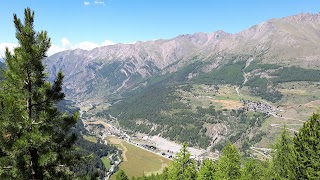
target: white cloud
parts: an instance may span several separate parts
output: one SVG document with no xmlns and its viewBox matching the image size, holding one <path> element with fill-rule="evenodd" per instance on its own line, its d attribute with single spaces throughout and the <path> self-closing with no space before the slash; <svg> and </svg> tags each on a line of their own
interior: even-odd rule
<svg viewBox="0 0 320 180">
<path fill-rule="evenodd" d="M 4 58 L 5 56 L 5 50 L 7 46 L 9 50 L 9 51 L 13 52 L 13 50 L 16 46 L 17 48 L 17 44 L 13 43 L 3 42 L 4 43 L 0 43 L 0 58 Z"/>
<path fill-rule="evenodd" d="M 98 44 L 86 41 L 83 42 L 81 42 L 73 46 L 73 49 L 80 48 L 78 49 L 91 50 L 95 48 L 101 46 Z"/>
<path fill-rule="evenodd" d="M 94 4 L 99 5 L 105 5 L 105 2 L 101 0 L 95 0 L 94 3 Z"/>
<path fill-rule="evenodd" d="M 49 56 L 55 54 L 55 53 L 67 50 L 77 49 L 77 48 L 85 50 L 91 50 L 98 47 L 110 45 L 114 45 L 115 43 L 109 40 L 106 40 L 100 44 L 95 43 L 87 41 L 79 42 L 81 43 L 75 44 L 74 45 L 66 38 L 62 38 L 61 41 L 61 46 L 56 45 L 52 45 L 48 51 L 47 53 Z"/>
<path fill-rule="evenodd" d="M 49 56 L 54 54 L 58 52 L 60 52 L 66 50 L 68 50 L 64 48 L 56 45 L 52 44 L 48 51 L 47 52 L 48 57 Z"/>
<path fill-rule="evenodd" d="M 80 49 L 87 50 L 91 50 L 95 48 L 103 46 L 114 45 L 115 43 L 109 40 L 106 40 L 99 44 L 87 41 L 84 41 L 73 45 L 67 38 L 63 38 L 61 39 L 61 43 L 60 45 L 52 44 L 48 51 L 47 50 L 47 55 L 50 56 L 56 53 L 67 50 Z M 4 42 L 2 44 L 0 41 L 0 59 L 4 57 L 5 57 L 5 48 L 8 47 L 11 52 L 13 51 L 14 47 L 15 47 L 19 46 L 17 44 Z"/>
<path fill-rule="evenodd" d="M 72 45 L 70 41 L 66 38 L 62 38 L 61 41 L 63 50 L 64 49 L 72 49 Z"/>
<path fill-rule="evenodd" d="M 84 5 L 86 6 L 90 5 L 90 2 L 86 1 L 84 1 Z"/>
<path fill-rule="evenodd" d="M 105 40 L 105 41 L 101 43 L 101 46 L 114 45 L 115 43 L 109 40 Z"/>
<path fill-rule="evenodd" d="M 134 41 L 132 42 L 126 42 L 122 44 L 135 44 L 140 41 Z"/>
</svg>

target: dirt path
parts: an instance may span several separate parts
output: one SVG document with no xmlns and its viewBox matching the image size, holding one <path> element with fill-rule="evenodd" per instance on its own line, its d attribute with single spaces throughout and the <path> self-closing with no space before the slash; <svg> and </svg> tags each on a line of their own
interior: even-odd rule
<svg viewBox="0 0 320 180">
<path fill-rule="evenodd" d="M 123 148 L 120 149 L 122 149 L 122 153 L 123 161 L 128 161 L 127 157 L 126 156 L 127 151 L 128 151 L 126 147 L 123 145 L 123 140 L 115 138 L 108 138 L 108 141 L 113 144 L 118 145 L 119 145 Z"/>
<path fill-rule="evenodd" d="M 318 108 L 320 104 L 320 100 L 313 100 L 315 101 L 310 101 L 310 102 L 305 104 L 304 106 L 311 108 Z"/>
<path fill-rule="evenodd" d="M 261 149 L 263 151 L 268 150 L 266 148 L 262 148 L 250 147 L 250 149 L 261 155 L 266 158 L 268 159 L 272 158 L 270 156 L 265 154 L 262 152 L 261 153 Z"/>
<path fill-rule="evenodd" d="M 240 94 L 239 87 L 236 87 L 235 89 L 237 93 L 238 96 L 240 96 Z"/>
<path fill-rule="evenodd" d="M 243 70 L 242 69 L 244 80 L 243 85 L 245 85 L 248 80 L 248 75 L 249 77 L 248 73 L 247 73 Z M 245 69 L 249 66 L 254 59 L 255 58 L 251 58 L 247 60 L 246 63 L 245 67 L 243 68 Z"/>
<path fill-rule="evenodd" d="M 282 128 L 283 128 L 283 124 L 270 124 L 271 127 Z M 286 129 L 287 129 L 294 132 L 299 132 L 297 130 L 290 128 L 287 127 Z M 288 124 L 286 125 L 290 125 L 292 124 Z M 294 125 L 295 125 L 295 124 L 294 123 Z"/>
<path fill-rule="evenodd" d="M 130 80 L 130 77 L 128 78 L 122 82 L 122 85 L 118 88 L 116 89 L 115 93 L 122 89 L 124 86 L 125 88 L 126 83 Z M 127 77 L 128 77 L 126 71 L 124 71 Z"/>
<path fill-rule="evenodd" d="M 307 121 L 299 119 L 284 117 L 274 116 L 274 117 L 287 120 L 299 121 L 304 123 L 305 122 Z"/>
</svg>

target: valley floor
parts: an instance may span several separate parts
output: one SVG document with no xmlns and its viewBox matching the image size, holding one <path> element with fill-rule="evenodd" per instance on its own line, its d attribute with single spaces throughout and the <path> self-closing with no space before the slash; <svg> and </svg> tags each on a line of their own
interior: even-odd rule
<svg viewBox="0 0 320 180">
<path fill-rule="evenodd" d="M 258 97 L 251 96 L 247 89 L 231 86 L 221 86 L 218 92 L 213 93 L 205 86 L 195 86 L 195 94 L 186 93 L 182 93 L 183 96 L 182 101 L 191 102 L 199 106 L 210 106 L 212 102 L 215 107 L 222 109 L 248 108 L 249 111 L 259 111 L 264 112 L 270 115 L 258 130 L 266 133 L 260 141 L 250 147 L 250 154 L 260 159 L 270 158 L 270 148 L 282 130 L 284 125 L 292 132 L 298 131 L 299 129 L 312 113 L 320 107 L 319 94 L 319 88 L 317 85 L 311 86 L 307 83 L 302 82 L 297 84 L 287 83 L 278 88 L 284 95 L 281 101 L 276 103 L 270 103 Z M 123 152 L 122 156 L 123 160 L 119 168 L 125 170 L 131 176 L 139 176 L 160 172 L 168 165 L 170 161 L 180 149 L 181 145 L 158 136 L 149 136 L 139 133 L 130 136 L 119 128 L 116 118 L 111 116 L 108 120 L 100 117 L 96 117 L 94 113 L 101 111 L 99 106 L 103 107 L 103 102 L 94 109 L 90 102 L 83 111 L 90 112 L 91 116 L 83 119 L 84 123 L 89 131 L 96 135 L 106 143 L 110 143 L 118 146 Z M 207 150 L 194 148 L 188 148 L 194 159 L 202 159 L 206 158 L 217 159 L 220 154 L 211 152 L 209 147 Z M 249 100 L 244 104 L 243 99 Z"/>
<path fill-rule="evenodd" d="M 143 149 L 130 143 L 129 143 L 122 139 L 120 139 L 114 136 L 109 136 L 106 138 L 109 143 L 115 145 L 121 149 L 122 151 L 123 162 L 120 165 L 120 169 L 124 170 L 129 177 L 135 176 L 136 177 L 140 177 L 144 175 L 149 175 L 154 174 L 161 173 L 165 167 L 166 167 L 170 164 L 171 160 L 167 158 L 161 156 L 145 149 Z M 114 175 L 113 177 L 112 175 L 111 179 L 115 179 Z"/>
</svg>

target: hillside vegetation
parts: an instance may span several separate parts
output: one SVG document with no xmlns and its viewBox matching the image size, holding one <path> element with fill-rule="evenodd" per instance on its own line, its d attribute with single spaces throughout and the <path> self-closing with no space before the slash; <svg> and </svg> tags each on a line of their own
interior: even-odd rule
<svg viewBox="0 0 320 180">
<path fill-rule="evenodd" d="M 132 179 L 145 180 L 182 180 L 186 179 L 193 180 L 224 179 L 235 179 L 244 180 L 259 179 L 263 180 L 274 179 L 317 179 L 320 177 L 319 172 L 319 163 L 320 154 L 318 153 L 319 149 L 320 125 L 320 114 L 313 114 L 308 121 L 306 121 L 301 129 L 293 137 L 284 126 L 280 136 L 277 140 L 271 153 L 270 159 L 266 159 L 262 161 L 256 159 L 243 157 L 237 148 L 231 144 L 227 144 L 223 149 L 221 155 L 217 161 L 213 161 L 209 159 L 203 160 L 199 166 L 196 161 L 192 159 L 190 154 L 187 149 L 187 145 L 185 144 L 169 166 L 164 171 L 162 174 L 154 174 L 150 176 L 136 177 L 132 177 Z M 121 171 L 116 174 L 117 180 L 129 179 L 127 176 L 125 171 Z"/>
<path fill-rule="evenodd" d="M 211 146 L 215 149 L 220 150 L 227 142 L 236 143 L 241 150 L 248 151 L 251 146 L 261 141 L 267 132 L 262 130 L 262 125 L 269 115 L 258 112 L 248 112 L 243 110 L 243 105 L 240 101 L 244 99 L 259 102 L 264 100 L 273 103 L 278 103 L 282 100 L 283 96 L 280 85 L 283 83 L 300 81 L 317 82 L 320 71 L 316 70 L 293 67 L 282 67 L 278 65 L 267 64 L 265 65 L 253 63 L 246 67 L 244 61 L 232 61 L 212 71 L 205 73 L 200 73 L 205 63 L 193 63 L 173 73 L 151 77 L 142 85 L 132 91 L 123 94 L 123 98 L 101 114 L 107 114 L 109 113 L 118 118 L 120 125 L 128 130 L 136 133 L 139 132 L 151 135 L 158 135 L 179 142 L 187 142 L 194 146 L 205 148 Z M 244 82 L 245 73 L 254 75 Z M 229 86 L 232 90 L 224 93 L 224 89 Z M 238 87 L 243 94 L 239 95 L 235 89 Z M 190 73 L 199 74 L 188 79 Z M 248 88 L 248 93 L 244 90 Z M 233 106 L 229 104 L 238 104 Z"/>
<path fill-rule="evenodd" d="M 117 44 L 98 48 L 88 51 L 78 49 L 69 51 L 61 52 L 47 58 L 46 62 L 50 80 L 54 79 L 56 73 L 60 70 L 65 72 L 66 80 L 64 86 L 67 97 L 78 103 L 93 104 L 92 113 L 109 120 L 109 114 L 117 118 L 121 127 L 132 133 L 140 132 L 150 135 L 158 135 L 180 142 L 188 141 L 191 145 L 211 149 L 221 149 L 220 143 L 224 144 L 230 141 L 237 144 L 237 148 L 246 149 L 255 144 L 267 147 L 279 131 L 279 127 L 285 123 L 290 124 L 292 131 L 296 131 L 301 125 L 305 117 L 320 106 L 317 100 L 319 86 L 320 66 L 319 62 L 320 54 L 320 43 L 314 43 L 320 41 L 320 14 L 300 14 L 278 19 L 273 19 L 260 23 L 238 33 L 232 34 L 221 31 L 181 35 L 173 38 L 127 44 Z M 264 114 L 254 108 L 248 111 L 243 102 L 249 101 L 279 110 L 277 114 Z M 294 119 L 293 115 L 300 116 Z M 210 113 L 214 109 L 215 114 Z M 206 89 L 210 89 L 208 94 Z"/>
</svg>

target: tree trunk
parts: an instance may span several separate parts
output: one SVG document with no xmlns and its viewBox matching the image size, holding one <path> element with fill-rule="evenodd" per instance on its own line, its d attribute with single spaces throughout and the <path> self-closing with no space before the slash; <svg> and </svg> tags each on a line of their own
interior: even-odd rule
<svg viewBox="0 0 320 180">
<path fill-rule="evenodd" d="M 31 119 L 32 117 L 32 97 L 31 99 L 32 93 L 32 87 L 31 76 L 28 68 L 27 71 L 27 85 L 26 83 L 28 95 L 27 100 L 27 106 L 28 118 Z"/>
<path fill-rule="evenodd" d="M 34 180 L 39 180 L 44 179 L 40 176 L 42 176 L 42 172 L 41 174 L 38 164 L 38 161 L 39 157 L 37 151 L 38 150 L 33 148 L 30 150 L 31 162 L 31 179 Z"/>
</svg>

